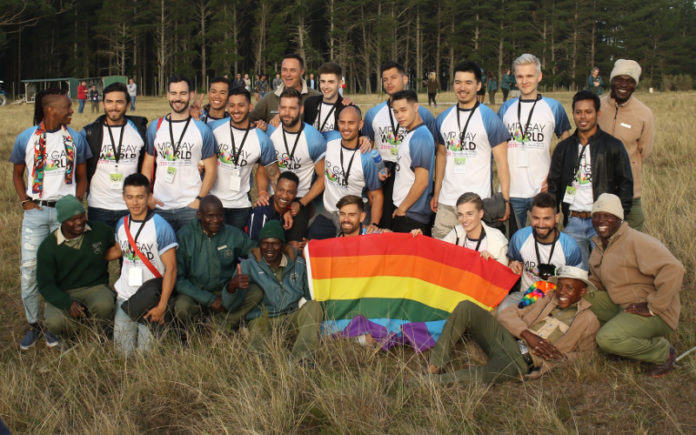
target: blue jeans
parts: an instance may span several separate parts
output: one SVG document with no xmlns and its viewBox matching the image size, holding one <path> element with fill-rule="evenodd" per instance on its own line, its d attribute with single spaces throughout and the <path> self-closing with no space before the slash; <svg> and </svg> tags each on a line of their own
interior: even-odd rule
<svg viewBox="0 0 696 435">
<path fill-rule="evenodd" d="M 533 198 L 528 198 L 510 197 L 510 205 L 513 212 L 517 220 L 518 228 L 523 228 L 526 226 L 527 216 L 527 212 L 531 210 L 532 206 Z"/>
<path fill-rule="evenodd" d="M 30 324 L 38 323 L 39 318 L 40 297 L 36 280 L 37 252 L 40 244 L 49 234 L 57 229 L 60 225 L 57 220 L 56 208 L 44 206 L 41 210 L 34 208 L 25 211 L 22 224 L 21 245 L 21 294 L 27 320 Z"/>
<path fill-rule="evenodd" d="M 135 110 L 135 106 L 136 96 L 131 96 L 130 110 L 133 111 Z"/>
<path fill-rule="evenodd" d="M 585 271 L 589 269 L 589 256 L 593 247 L 593 244 L 591 238 L 597 235 L 597 234 L 592 224 L 592 218 L 583 219 L 571 216 L 567 224 L 564 229 L 564 232 L 572 237 L 579 245 L 582 255 L 582 267 Z"/>
<path fill-rule="evenodd" d="M 103 223 L 109 226 L 114 229 L 120 218 L 128 214 L 128 210 L 111 210 L 99 208 L 92 207 L 88 207 L 88 218 L 90 221 Z"/>
<path fill-rule="evenodd" d="M 118 297 L 116 304 L 116 311 L 114 321 L 114 343 L 117 350 L 127 357 L 133 354 L 136 349 L 142 352 L 148 351 L 152 347 L 153 335 L 146 324 L 134 321 L 125 313 L 121 307 L 125 299 Z"/>
<path fill-rule="evenodd" d="M 80 99 L 79 101 L 78 99 L 79 104 L 78 113 L 83 113 L 86 100 L 84 100 Z"/>
<path fill-rule="evenodd" d="M 230 208 L 223 208 L 224 224 L 229 225 L 236 227 L 242 231 L 243 231 L 248 219 L 251 212 L 251 207 L 246 208 L 240 208 L 236 209 Z"/>
<path fill-rule="evenodd" d="M 154 211 L 167 221 L 176 233 L 180 228 L 181 228 L 197 217 L 197 209 L 192 208 L 188 207 L 182 207 L 182 208 L 167 210 L 157 209 Z"/>
</svg>

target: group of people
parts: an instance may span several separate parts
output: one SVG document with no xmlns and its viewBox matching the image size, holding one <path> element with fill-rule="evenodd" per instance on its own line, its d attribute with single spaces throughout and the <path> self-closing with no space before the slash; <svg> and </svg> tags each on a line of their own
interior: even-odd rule
<svg viewBox="0 0 696 435">
<path fill-rule="evenodd" d="M 640 66 L 634 61 L 618 59 L 611 74 L 611 93 L 601 98 L 585 90 L 573 96 L 574 134 L 562 104 L 537 91 L 542 75 L 539 58 L 523 53 L 512 65 L 520 97 L 504 102 L 497 114 L 479 100 L 483 71 L 472 61 L 454 67 L 453 90 L 458 102 L 434 118 L 408 87 L 408 75 L 400 64 L 388 61 L 380 68 L 387 99 L 364 113 L 342 94 L 342 67 L 329 61 L 319 68 L 319 92 L 307 85 L 303 58 L 292 53 L 281 61 L 281 85 L 252 104 L 251 91 L 222 77 L 211 80 L 207 106 L 192 104 L 190 82 L 178 74 L 169 79 L 167 97 L 171 112 L 152 121 L 126 114 L 131 99 L 125 84 L 114 83 L 103 90 L 103 115 L 78 133 L 70 128 L 72 101 L 58 89 L 43 90 L 37 97 L 33 126 L 18 135 L 10 160 L 17 194 L 23 208 L 21 277 L 22 295 L 29 327 L 20 347 L 28 350 L 43 333 L 48 346 L 56 346 L 78 319 L 113 320 L 115 344 L 126 354 L 151 346 L 153 333 L 168 321 L 185 326 L 204 318 L 232 330 L 245 320 L 259 347 L 272 325 L 292 326 L 298 331 L 292 355 L 302 359 L 318 348 L 322 307 L 311 299 L 303 251 L 306 241 L 394 231 L 431 236 L 479 252 L 485 261 L 500 261 L 521 278 L 493 315 L 466 301 L 449 316 L 426 371 L 444 381 L 474 377 L 492 382 L 516 374 L 533 375 L 597 345 L 606 352 L 652 364 L 650 373 L 657 376 L 671 371 L 677 353 L 664 336 L 677 327 L 683 267 L 658 240 L 642 233 L 641 166 L 652 146 L 652 112 L 632 95 L 640 77 Z M 456 341 L 468 331 L 490 357 L 487 366 L 443 374 Z M 121 258 L 121 273 L 113 292 L 108 287 L 107 261 Z M 39 325 L 39 294 L 46 300 L 44 332 Z M 563 139 L 551 155 L 551 134 Z M 493 161 L 499 186 L 493 184 Z M 565 231 L 558 230 L 562 211 Z"/>
</svg>

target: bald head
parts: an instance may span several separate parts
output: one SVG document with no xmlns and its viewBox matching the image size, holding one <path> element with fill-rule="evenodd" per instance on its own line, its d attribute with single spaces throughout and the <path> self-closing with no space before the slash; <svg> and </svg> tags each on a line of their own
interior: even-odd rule
<svg viewBox="0 0 696 435">
<path fill-rule="evenodd" d="M 341 135 L 343 141 L 343 145 L 350 148 L 354 148 L 357 144 L 360 129 L 363 127 L 362 114 L 359 108 L 354 105 L 347 105 L 341 111 L 338 120 L 338 129 Z"/>
</svg>

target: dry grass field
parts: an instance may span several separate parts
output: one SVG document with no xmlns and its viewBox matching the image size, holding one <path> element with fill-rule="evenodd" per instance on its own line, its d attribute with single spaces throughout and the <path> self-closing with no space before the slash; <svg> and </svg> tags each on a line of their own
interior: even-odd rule
<svg viewBox="0 0 696 435">
<path fill-rule="evenodd" d="M 425 362 L 425 357 L 403 349 L 381 353 L 348 341 L 326 340 L 313 368 L 288 364 L 289 351 L 278 341 L 262 356 L 247 352 L 247 336 L 243 333 L 228 336 L 214 331 L 196 336 L 185 345 L 166 339 L 152 353 L 125 361 L 116 354 L 110 342 L 103 344 L 89 331 L 83 331 L 69 351 L 61 353 L 47 349 L 42 341 L 28 352 L 21 352 L 18 346 L 26 327 L 19 286 L 19 239 L 22 214 L 11 180 L 12 165 L 7 162 L 16 135 L 31 124 L 33 105 L 0 107 L 0 197 L 3 209 L 0 220 L 0 320 L 0 417 L 15 433 L 88 433 L 115 434 L 148 433 L 513 433 L 696 433 L 696 353 L 686 357 L 670 375 L 660 379 L 646 378 L 638 364 L 612 360 L 598 354 L 563 367 L 538 380 L 487 387 L 476 385 L 439 386 L 422 380 L 409 381 Z M 687 272 L 682 299 L 683 308 L 680 326 L 671 338 L 680 353 L 696 345 L 696 309 L 691 290 L 695 285 L 696 241 L 693 220 L 696 216 L 696 159 L 691 148 L 689 127 L 696 125 L 696 93 L 637 94 L 656 114 L 656 145 L 645 169 L 643 206 L 647 216 L 645 231 L 663 241 L 685 265 Z M 139 97 L 137 113 L 152 119 L 168 111 L 165 99 Z M 481 353 L 472 346 L 462 346 L 462 362 L 481 363 Z M 95 118 L 95 114 L 74 114 L 72 126 L 78 129 Z M 364 109 L 378 101 L 378 96 L 354 96 Z M 549 94 L 561 100 L 570 114 L 571 93 Z M 453 94 L 439 94 L 439 101 L 454 103 Z M 437 114 L 445 108 L 444 104 L 433 111 Z"/>
</svg>

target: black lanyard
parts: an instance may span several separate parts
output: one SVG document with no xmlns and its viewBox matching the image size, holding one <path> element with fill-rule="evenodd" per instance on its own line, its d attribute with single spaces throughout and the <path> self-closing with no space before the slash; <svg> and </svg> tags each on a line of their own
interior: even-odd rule
<svg viewBox="0 0 696 435">
<path fill-rule="evenodd" d="M 580 165 L 581 161 L 586 149 L 589 145 L 589 140 L 588 143 L 582 146 L 579 156 L 578 156 L 576 164 L 574 168 L 575 179 L 578 180 L 579 173 L 580 169 Z"/>
<path fill-rule="evenodd" d="M 530 111 L 524 130 L 522 130 L 521 142 L 524 143 L 528 130 L 532 117 L 534 109 L 537 103 L 541 98 L 541 94 L 537 94 L 537 97 L 534 102 Z M 518 119 L 518 123 L 520 124 L 520 128 L 522 127 L 521 116 L 521 108 L 522 102 L 521 98 L 518 102 L 518 107 L 517 111 Z"/>
<path fill-rule="evenodd" d="M 233 161 L 236 167 L 238 167 L 239 158 L 240 158 L 242 150 L 250 130 L 251 130 L 251 124 L 249 124 L 246 130 L 241 143 L 238 151 L 237 151 L 235 143 L 234 133 L 232 123 L 232 119 L 230 119 L 230 129 L 231 141 L 232 153 Z"/>
<path fill-rule="evenodd" d="M 139 236 L 145 225 L 152 215 L 152 213 L 148 212 L 145 218 L 142 222 L 133 240 L 133 244 L 137 246 L 137 241 Z M 133 220 L 132 215 L 129 214 L 128 225 L 128 229 L 129 233 L 130 231 L 131 224 Z M 131 251 L 133 250 L 132 246 L 131 248 L 130 247 Z"/>
<path fill-rule="evenodd" d="M 345 188 L 348 184 L 348 180 L 349 176 L 352 166 L 354 158 L 357 153 L 358 149 L 354 149 L 353 151 L 353 155 L 351 156 L 347 170 L 344 169 L 344 160 L 343 149 L 344 147 L 341 140 L 340 157 L 340 162 L 342 171 L 344 175 L 343 185 Z"/>
<path fill-rule="evenodd" d="M 484 229 L 482 225 L 481 229 L 481 233 L 479 239 L 476 240 L 477 242 L 476 246 L 474 250 L 478 252 L 483 239 L 486 237 L 485 228 Z M 465 246 L 467 240 L 472 242 L 475 240 L 467 238 L 469 237 L 466 234 L 465 239 Z"/>
<path fill-rule="evenodd" d="M 457 106 L 457 125 L 460 132 L 460 150 L 463 145 L 469 123 L 474 113 L 479 106 L 479 102 L 477 100 L 475 104 L 471 110 L 468 117 L 463 130 L 461 129 L 460 120 L 460 111 L 466 109 L 461 109 Z"/>
<path fill-rule="evenodd" d="M 114 157 L 116 165 L 118 165 L 120 158 L 125 127 L 126 127 L 125 121 L 121 128 L 119 140 L 118 147 L 117 149 L 116 147 L 114 139 L 112 132 L 111 127 L 107 122 L 106 124 L 111 141 L 112 148 L 114 153 Z"/>
<path fill-rule="evenodd" d="M 551 264 L 551 262 L 553 255 L 556 243 L 558 239 L 558 235 L 556 234 L 556 230 L 554 227 L 554 238 L 551 249 L 548 261 L 546 264 Z M 542 264 L 539 251 L 538 244 L 536 237 L 536 235 L 533 235 L 536 255 L 537 261 L 537 265 Z"/>
<path fill-rule="evenodd" d="M 179 158 L 177 156 L 180 146 L 185 134 L 191 120 L 191 116 L 188 117 L 185 124 L 180 136 L 178 143 L 175 145 L 172 125 L 173 121 L 171 119 L 171 113 L 168 120 L 170 137 L 173 151 L 173 158 L 175 159 Z"/>
<path fill-rule="evenodd" d="M 289 160 L 293 160 L 295 151 L 299 141 L 302 132 L 304 127 L 304 123 L 301 123 L 300 130 L 295 134 L 297 134 L 291 153 L 289 150 L 287 141 L 286 136 L 285 128 L 283 126 L 282 133 L 285 147 Z"/>
<path fill-rule="evenodd" d="M 394 141 L 397 142 L 398 140 L 398 121 L 395 125 L 394 118 L 392 112 L 392 108 L 390 102 L 391 101 L 387 101 L 388 112 L 390 120 L 390 126 L 392 129 L 394 136 Z"/>
<path fill-rule="evenodd" d="M 336 107 L 335 104 L 334 104 L 324 120 L 322 124 L 321 121 L 321 109 L 323 105 L 323 101 L 320 101 L 318 109 L 317 119 L 317 123 L 318 127 L 320 124 L 319 131 L 319 132 L 323 132 L 324 127 L 325 127 L 328 120 L 332 115 Z"/>
</svg>

